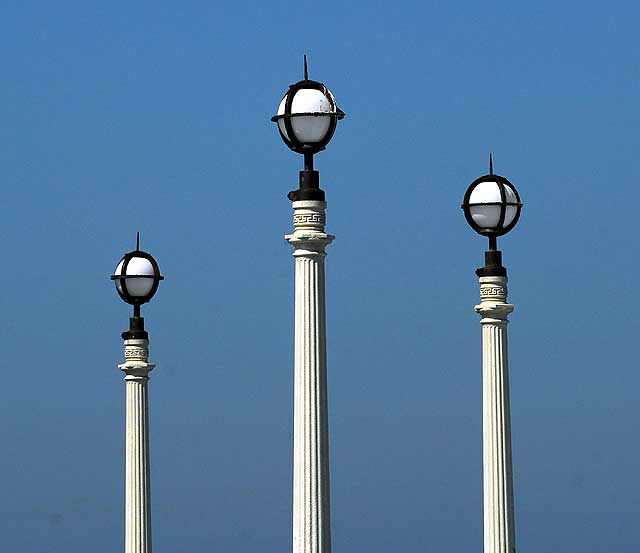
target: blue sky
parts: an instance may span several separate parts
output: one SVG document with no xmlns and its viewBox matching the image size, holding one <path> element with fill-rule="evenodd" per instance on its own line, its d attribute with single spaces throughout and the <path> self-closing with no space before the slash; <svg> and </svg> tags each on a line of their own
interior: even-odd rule
<svg viewBox="0 0 640 553">
<path fill-rule="evenodd" d="M 637 220 L 640 142 L 638 4 L 630 2 L 307 2 L 5 2 L 0 10 L 0 145 L 2 277 L 0 428 L 3 500 L 0 504 L 0 550 L 18 553 L 110 553 L 123 548 L 124 385 L 117 365 L 123 358 L 120 335 L 130 314 L 108 279 L 121 255 L 134 247 L 136 230 L 167 276 L 152 304 L 144 308 L 155 369 L 150 383 L 154 544 L 156 553 L 284 551 L 290 548 L 293 262 L 284 236 L 292 227 L 287 192 L 295 187 L 302 160 L 284 147 L 270 118 L 287 86 L 302 77 L 302 54 L 309 54 L 310 76 L 329 85 L 346 115 L 327 150 L 315 159 L 328 202 L 328 230 L 337 236 L 326 257 L 333 531 L 334 552 L 361 553 L 466 552 L 482 548 L 480 331 L 475 273 L 486 243 L 467 226 L 459 206 L 468 183 L 487 171 L 488 153 L 494 152 L 494 169 L 517 185 L 525 205 L 518 227 L 499 242 L 509 271 L 511 300 L 510 351 L 517 546 L 523 552 L 632 553 L 640 545 L 638 459 Z"/>
</svg>

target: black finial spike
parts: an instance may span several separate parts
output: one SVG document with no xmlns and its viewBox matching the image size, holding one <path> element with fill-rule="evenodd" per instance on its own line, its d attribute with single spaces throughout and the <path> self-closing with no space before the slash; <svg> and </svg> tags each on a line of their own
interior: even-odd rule
<svg viewBox="0 0 640 553">
<path fill-rule="evenodd" d="M 307 58 L 306 54 L 304 54 L 304 80 L 308 80 L 308 73 Z"/>
<path fill-rule="evenodd" d="M 137 231 L 136 242 L 136 250 L 139 251 L 140 235 L 139 231 L 138 233 Z"/>
<path fill-rule="evenodd" d="M 493 166 L 492 153 L 490 153 L 489 168 L 489 174 L 492 175 L 493 175 Z"/>
</svg>

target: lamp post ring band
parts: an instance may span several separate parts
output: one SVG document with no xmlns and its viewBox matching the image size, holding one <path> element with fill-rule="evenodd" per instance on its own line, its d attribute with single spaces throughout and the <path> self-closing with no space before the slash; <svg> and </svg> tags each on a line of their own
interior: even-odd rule
<svg viewBox="0 0 640 553">
<path fill-rule="evenodd" d="M 271 119 L 272 122 L 277 122 L 282 119 L 287 118 L 310 116 L 318 117 L 325 116 L 334 117 L 340 120 L 344 118 L 345 114 L 339 110 L 334 112 L 307 112 L 285 113 L 273 116 Z"/>
<path fill-rule="evenodd" d="M 139 275 L 132 274 L 128 275 L 111 275 L 110 278 L 112 280 L 120 280 L 130 278 L 146 278 L 160 280 L 164 280 L 166 276 L 158 275 Z"/>
</svg>

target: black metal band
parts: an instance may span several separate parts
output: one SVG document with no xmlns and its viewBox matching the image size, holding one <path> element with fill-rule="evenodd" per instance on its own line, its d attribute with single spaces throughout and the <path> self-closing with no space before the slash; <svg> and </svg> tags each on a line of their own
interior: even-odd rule
<svg viewBox="0 0 640 553">
<path fill-rule="evenodd" d="M 160 280 L 164 280 L 165 276 L 145 275 L 113 275 L 109 277 L 112 280 L 125 280 L 131 278 L 147 278 Z"/>
<path fill-rule="evenodd" d="M 501 206 L 499 220 L 498 224 L 498 228 L 504 228 L 504 224 L 506 212 L 506 195 L 505 186 L 501 179 L 497 181 L 497 183 L 499 188 L 501 200 Z"/>
<path fill-rule="evenodd" d="M 276 122 L 281 119 L 288 118 L 292 118 L 306 116 L 334 116 L 339 118 L 337 112 L 297 112 L 295 113 L 286 113 L 274 116 L 271 119 L 271 121 Z"/>
<path fill-rule="evenodd" d="M 126 275 L 126 271 L 128 267 L 131 257 L 127 255 L 125 255 L 123 263 L 121 270 L 121 275 Z M 131 298 L 126 285 L 126 279 L 122 279 L 121 286 L 123 293 L 124 297 Z"/>
</svg>

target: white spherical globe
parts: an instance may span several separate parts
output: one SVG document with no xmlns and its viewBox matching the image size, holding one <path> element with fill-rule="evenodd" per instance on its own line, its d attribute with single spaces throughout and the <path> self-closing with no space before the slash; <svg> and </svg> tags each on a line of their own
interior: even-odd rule
<svg viewBox="0 0 640 553">
<path fill-rule="evenodd" d="M 154 282 L 154 278 L 135 278 L 135 276 L 153 277 L 155 274 L 153 266 L 148 259 L 139 257 L 132 257 L 126 268 L 126 288 L 129 295 L 133 297 L 143 297 L 149 294 L 153 288 Z M 116 268 L 115 273 L 116 276 L 122 276 L 122 272 L 124 261 L 123 259 Z M 115 279 L 117 289 L 121 294 L 123 293 L 122 284 L 122 279 Z"/>
<path fill-rule="evenodd" d="M 321 142 L 329 130 L 331 122 L 331 115 L 310 115 L 293 117 L 290 119 L 296 141 L 304 144 Z M 291 114 L 302 113 L 325 113 L 330 114 L 334 112 L 331 100 L 320 90 L 303 88 L 296 92 L 292 101 Z M 286 130 L 284 119 L 279 119 L 278 123 L 280 130 L 287 140 L 291 140 Z M 284 115 L 288 92 L 283 98 L 278 109 L 278 115 Z"/>
<path fill-rule="evenodd" d="M 483 228 L 488 229 L 497 228 L 499 224 L 501 209 L 501 205 L 481 205 L 494 203 L 503 204 L 500 191 L 500 187 L 497 182 L 485 181 L 479 183 L 471 192 L 469 200 L 469 204 L 481 204 L 479 205 L 470 205 L 470 214 L 476 224 Z M 505 212 L 504 227 L 508 226 L 515 219 L 517 212 L 517 207 L 512 205 L 507 205 Z M 514 192 L 509 186 L 504 185 L 506 203 L 517 203 L 517 198 Z"/>
</svg>

